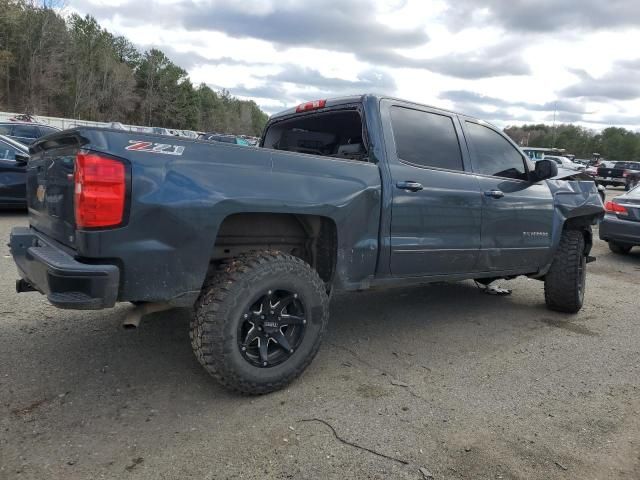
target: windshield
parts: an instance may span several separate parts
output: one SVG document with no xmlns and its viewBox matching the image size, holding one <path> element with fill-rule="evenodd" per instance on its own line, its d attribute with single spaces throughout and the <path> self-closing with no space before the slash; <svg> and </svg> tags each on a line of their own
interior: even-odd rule
<svg viewBox="0 0 640 480">
<path fill-rule="evenodd" d="M 625 195 L 627 198 L 640 199 L 640 184 L 639 184 L 631 190 Z"/>
</svg>

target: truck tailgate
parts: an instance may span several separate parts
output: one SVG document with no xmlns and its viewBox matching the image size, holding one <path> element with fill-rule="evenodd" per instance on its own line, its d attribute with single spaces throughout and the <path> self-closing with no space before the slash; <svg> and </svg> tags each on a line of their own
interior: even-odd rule
<svg viewBox="0 0 640 480">
<path fill-rule="evenodd" d="M 52 143 L 48 149 L 45 143 L 33 150 L 27 169 L 27 200 L 30 217 L 30 223 L 33 228 L 69 247 L 73 247 L 75 239 L 74 204 L 74 169 L 75 155 L 79 149 L 79 145 L 61 145 Z"/>
</svg>

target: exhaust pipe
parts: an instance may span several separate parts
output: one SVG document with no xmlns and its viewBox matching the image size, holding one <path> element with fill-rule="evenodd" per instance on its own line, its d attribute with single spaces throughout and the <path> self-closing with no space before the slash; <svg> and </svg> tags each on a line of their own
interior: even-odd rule
<svg viewBox="0 0 640 480">
<path fill-rule="evenodd" d="M 143 316 L 153 313 L 169 310 L 175 307 L 168 303 L 143 303 L 136 306 L 127 313 L 122 325 L 124 329 L 135 329 L 139 326 Z"/>
<path fill-rule="evenodd" d="M 17 280 L 16 281 L 16 291 L 17 293 L 30 292 L 36 291 L 36 289 L 27 281 L 23 279 L 19 279 Z"/>
</svg>

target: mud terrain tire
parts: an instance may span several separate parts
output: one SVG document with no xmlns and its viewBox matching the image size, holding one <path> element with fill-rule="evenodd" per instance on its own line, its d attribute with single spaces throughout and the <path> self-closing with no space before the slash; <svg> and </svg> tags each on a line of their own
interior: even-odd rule
<svg viewBox="0 0 640 480">
<path fill-rule="evenodd" d="M 198 360 L 211 375 L 225 387 L 244 394 L 263 394 L 283 388 L 302 373 L 317 353 L 328 321 L 328 307 L 329 301 L 324 284 L 316 272 L 302 259 L 278 251 L 267 250 L 249 253 L 222 263 L 217 269 L 209 274 L 195 307 L 194 315 L 190 327 L 190 333 L 193 350 Z M 285 299 L 272 297 L 279 292 L 289 292 L 286 297 L 288 302 L 295 302 L 298 317 L 290 316 L 285 307 L 280 309 L 282 316 L 278 318 L 278 307 L 268 307 L 275 301 L 284 304 Z M 281 344 L 271 339 L 264 341 L 267 329 L 273 334 L 273 338 L 279 338 L 284 328 L 284 334 L 299 333 L 289 346 L 285 338 L 281 342 L 288 345 L 283 353 L 276 350 Z M 270 356 L 279 356 L 279 361 L 272 364 L 263 361 L 258 335 L 271 351 Z M 279 327 L 277 321 L 287 316 L 295 319 L 300 325 L 292 327 Z M 275 312 L 275 317 L 264 319 L 264 309 L 255 307 L 259 304 Z M 247 322 L 251 323 L 251 330 L 256 329 L 251 338 L 257 343 L 248 344 Z M 258 353 L 250 357 L 246 346 L 251 344 Z M 289 332 L 289 328 L 300 328 Z"/>
</svg>

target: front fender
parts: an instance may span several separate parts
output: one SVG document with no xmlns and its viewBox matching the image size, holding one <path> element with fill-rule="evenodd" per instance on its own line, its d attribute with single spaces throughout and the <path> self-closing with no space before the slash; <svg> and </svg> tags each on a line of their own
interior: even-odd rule
<svg viewBox="0 0 640 480">
<path fill-rule="evenodd" d="M 597 224 L 604 217 L 604 207 L 596 185 L 593 181 L 555 180 L 546 180 L 554 199 L 554 213 L 551 248 L 545 264 L 535 277 L 545 276 L 551 266 L 555 252 L 559 245 L 562 233 L 565 228 L 579 229 L 585 231 L 587 248 L 584 255 L 589 253 L 592 243 L 590 226 Z"/>
</svg>

